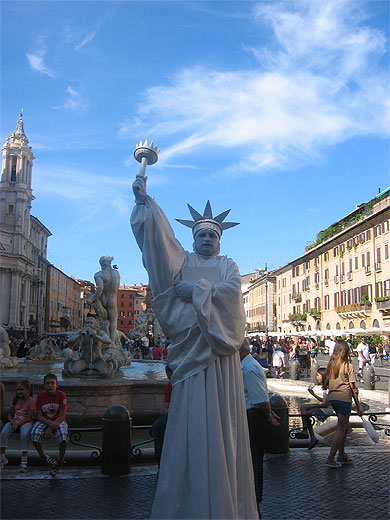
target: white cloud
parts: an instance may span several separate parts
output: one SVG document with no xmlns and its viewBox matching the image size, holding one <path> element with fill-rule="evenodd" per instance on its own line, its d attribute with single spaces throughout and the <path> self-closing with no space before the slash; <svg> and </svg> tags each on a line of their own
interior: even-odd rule
<svg viewBox="0 0 390 520">
<path fill-rule="evenodd" d="M 34 53 L 25 53 L 30 66 L 34 71 L 47 75 L 50 77 L 54 77 L 56 75 L 44 64 L 43 59 L 46 53 L 46 50 L 40 50 Z"/>
<path fill-rule="evenodd" d="M 54 109 L 64 109 L 77 112 L 85 112 L 87 108 L 87 104 L 83 98 L 82 94 L 71 86 L 68 86 L 66 90 L 67 96 L 65 100 L 63 105 L 51 107 Z"/>
<path fill-rule="evenodd" d="M 100 25 L 98 25 L 95 29 L 86 35 L 82 40 L 82 41 L 75 45 L 75 50 L 77 51 L 93 40 L 100 27 Z"/>
<path fill-rule="evenodd" d="M 257 65 L 251 69 L 224 72 L 197 67 L 180 70 L 171 80 L 169 85 L 157 86 L 146 90 L 136 118 L 122 124 L 121 133 L 127 135 L 142 131 L 147 135 L 159 136 L 168 135 L 174 140 L 172 146 L 161 153 L 161 159 L 166 160 L 193 152 L 200 147 L 211 150 L 233 148 L 239 160 L 233 169 L 243 172 L 259 172 L 270 169 L 291 167 L 298 162 L 309 161 L 318 156 L 325 146 L 341 142 L 356 135 L 387 135 L 389 121 L 387 83 L 387 71 L 381 71 L 380 63 L 385 51 L 385 37 L 378 30 L 369 26 L 361 9 L 364 4 L 342 0 L 303 0 L 296 2 L 277 2 L 257 3 L 254 9 L 254 20 L 260 25 L 266 23 L 272 28 L 274 35 L 271 46 L 250 48 Z"/>
</svg>

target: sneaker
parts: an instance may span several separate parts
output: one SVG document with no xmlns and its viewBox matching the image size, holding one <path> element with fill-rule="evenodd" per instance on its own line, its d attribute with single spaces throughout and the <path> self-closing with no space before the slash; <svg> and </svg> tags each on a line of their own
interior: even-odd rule
<svg viewBox="0 0 390 520">
<path fill-rule="evenodd" d="M 333 459 L 328 458 L 325 465 L 328 467 L 333 468 L 339 468 L 343 465 L 340 462 L 336 461 Z"/>
<path fill-rule="evenodd" d="M 23 461 L 23 459 L 20 464 L 20 473 L 26 473 L 27 471 L 27 461 Z"/>
<path fill-rule="evenodd" d="M 56 459 L 52 457 L 46 456 L 46 463 L 49 468 L 50 475 L 54 478 L 57 474 L 59 470 L 58 467 L 58 463 Z"/>
<path fill-rule="evenodd" d="M 349 456 L 345 454 L 341 456 L 338 456 L 337 461 L 338 462 L 343 465 L 352 464 L 353 464 L 353 461 L 348 457 Z"/>
<path fill-rule="evenodd" d="M 0 460 L 0 469 L 3 469 L 5 465 L 7 465 L 9 461 L 8 460 L 4 455 Z"/>
</svg>

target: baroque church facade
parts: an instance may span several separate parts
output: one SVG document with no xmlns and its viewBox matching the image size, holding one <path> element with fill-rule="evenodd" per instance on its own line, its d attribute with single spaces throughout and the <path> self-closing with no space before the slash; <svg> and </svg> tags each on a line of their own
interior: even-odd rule
<svg viewBox="0 0 390 520">
<path fill-rule="evenodd" d="M 8 332 L 10 336 L 18 337 L 22 336 L 30 338 L 34 337 L 44 330 L 47 271 L 49 264 L 47 260 L 47 241 L 51 233 L 39 219 L 30 214 L 31 203 L 34 199 L 31 186 L 33 161 L 34 157 L 24 130 L 23 120 L 21 112 L 15 130 L 6 140 L 2 148 L 2 163 L 0 189 L 0 323 Z"/>
</svg>

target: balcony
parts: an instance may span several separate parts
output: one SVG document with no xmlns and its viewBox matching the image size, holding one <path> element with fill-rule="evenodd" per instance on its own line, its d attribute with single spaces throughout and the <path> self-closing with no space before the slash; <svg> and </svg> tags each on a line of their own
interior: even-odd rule
<svg viewBox="0 0 390 520">
<path fill-rule="evenodd" d="M 388 299 L 383 299 L 383 301 L 376 301 L 376 304 L 378 309 L 381 313 L 384 319 L 390 319 L 390 297 L 383 297 Z"/>
<path fill-rule="evenodd" d="M 294 293 L 293 292 L 292 297 L 296 303 L 297 301 L 298 303 L 302 301 L 302 297 L 301 293 Z"/>
<path fill-rule="evenodd" d="M 336 305 L 335 310 L 339 316 L 345 319 L 352 319 L 357 318 L 362 319 L 370 316 L 372 306 L 370 302 L 362 302 L 360 303 L 351 304 L 347 305 L 337 306 Z"/>
</svg>

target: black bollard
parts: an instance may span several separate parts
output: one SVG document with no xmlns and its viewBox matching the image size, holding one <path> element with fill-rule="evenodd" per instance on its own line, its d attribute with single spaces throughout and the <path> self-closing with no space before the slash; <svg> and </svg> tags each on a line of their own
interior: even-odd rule
<svg viewBox="0 0 390 520">
<path fill-rule="evenodd" d="M 280 426 L 269 425 L 269 435 L 266 448 L 267 453 L 274 454 L 285 454 L 289 453 L 289 412 L 287 404 L 284 398 L 280 394 L 275 394 L 269 399 L 272 410 L 279 416 L 278 422 L 280 423 Z"/>
<path fill-rule="evenodd" d="M 290 362 L 290 379 L 293 380 L 299 380 L 300 378 L 300 365 L 298 360 L 296 359 L 295 359 Z"/>
<path fill-rule="evenodd" d="M 106 411 L 103 418 L 102 460 L 102 473 L 110 475 L 121 475 L 128 474 L 130 470 L 131 429 L 130 429 L 131 419 L 127 408 L 121 405 L 112 405 Z"/>
<path fill-rule="evenodd" d="M 363 384 L 363 388 L 369 390 L 375 390 L 375 371 L 373 366 L 371 365 L 366 365 L 363 369 L 363 379 L 364 383 Z"/>
</svg>

